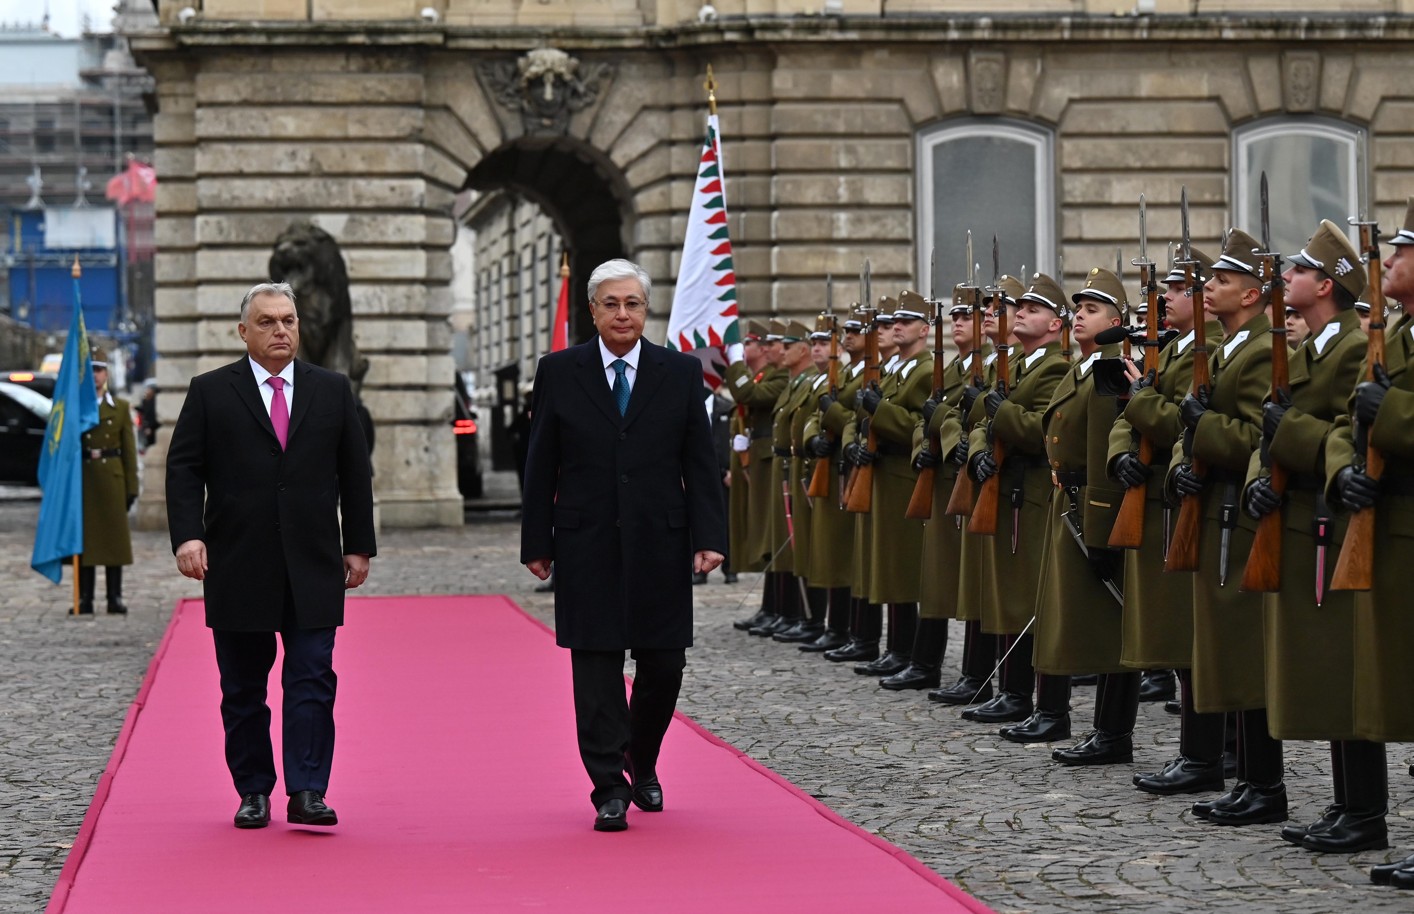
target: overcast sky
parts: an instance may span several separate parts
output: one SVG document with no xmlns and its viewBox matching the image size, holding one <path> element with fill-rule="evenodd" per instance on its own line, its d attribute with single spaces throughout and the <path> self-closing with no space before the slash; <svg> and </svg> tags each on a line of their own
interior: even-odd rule
<svg viewBox="0 0 1414 914">
<path fill-rule="evenodd" d="M 17 24 L 38 24 L 47 5 L 50 17 L 50 30 L 63 37 L 77 37 L 81 32 L 81 21 L 84 14 L 89 16 L 94 31 L 110 31 L 115 0 L 0 0 L 0 24 L 12 27 Z"/>
</svg>

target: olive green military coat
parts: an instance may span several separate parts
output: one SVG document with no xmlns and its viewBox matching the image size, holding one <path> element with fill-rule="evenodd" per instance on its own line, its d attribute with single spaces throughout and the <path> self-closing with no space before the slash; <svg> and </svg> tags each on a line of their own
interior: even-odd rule
<svg viewBox="0 0 1414 914">
<path fill-rule="evenodd" d="M 935 619 L 956 618 L 958 611 L 961 565 L 962 531 L 957 518 L 944 514 L 960 468 L 948 458 L 960 440 L 961 424 L 955 404 L 971 379 L 969 367 L 972 355 L 956 357 L 949 362 L 943 373 L 942 397 L 926 427 L 921 418 L 915 426 L 912 458 L 925 446 L 932 450 L 936 448 L 943 459 L 935 468 L 930 518 L 923 523 L 920 582 L 920 617 Z"/>
<path fill-rule="evenodd" d="M 1239 504 L 1248 465 L 1261 437 L 1261 407 L 1270 388 L 1271 337 L 1268 316 L 1261 312 L 1213 350 L 1210 363 L 1213 382 L 1209 411 L 1200 419 L 1193 437 L 1193 455 L 1207 465 L 1199 549 L 1199 569 L 1194 573 L 1178 572 L 1190 576 L 1194 603 L 1194 649 L 1192 671 L 1195 710 L 1203 713 L 1257 709 L 1266 706 L 1262 595 L 1239 590 L 1245 555 L 1250 553 L 1256 524 L 1238 508 L 1236 528 L 1231 531 L 1226 587 L 1220 584 L 1220 515 L 1225 503 Z M 1181 440 L 1173 452 L 1172 467 L 1182 462 Z"/>
<path fill-rule="evenodd" d="M 1354 678 L 1353 686 L 1354 730 L 1358 738 L 1380 742 L 1414 741 L 1414 702 L 1410 702 L 1410 658 L 1414 656 L 1414 612 L 1410 612 L 1409 579 L 1405 573 L 1414 565 L 1414 323 L 1407 314 L 1387 332 L 1385 366 L 1392 383 L 1371 429 L 1370 441 L 1386 458 L 1381 495 L 1374 506 L 1376 550 L 1371 591 L 1356 593 L 1353 621 Z M 1340 469 L 1351 464 L 1355 457 L 1350 416 L 1344 415 L 1337 422 L 1326 447 L 1327 497 L 1336 504 L 1334 481 Z M 1363 366 L 1358 379 L 1366 377 Z"/>
<path fill-rule="evenodd" d="M 871 419 L 877 450 L 873 476 L 869 601 L 873 603 L 913 603 L 919 600 L 923 530 L 922 520 L 904 517 L 914 489 L 917 475 L 912 466 L 913 430 L 920 418 L 923 403 L 932 393 L 932 352 L 925 350 L 912 358 L 901 362 L 896 371 L 881 382 L 882 399 Z"/>
<path fill-rule="evenodd" d="M 133 563 L 130 529 L 128 522 L 128 500 L 139 495 L 136 442 L 129 403 L 123 399 L 102 397 L 98 405 L 98 424 L 81 438 L 85 457 L 82 464 L 84 543 L 81 566 L 125 566 Z M 88 454 L 93 450 L 118 451 L 117 455 L 93 459 Z"/>
<path fill-rule="evenodd" d="M 827 458 L 829 477 L 829 495 L 812 500 L 811 531 L 810 585 L 829 588 L 853 586 L 855 575 L 855 530 L 858 516 L 844 510 L 841 492 L 846 476 L 841 470 L 841 450 L 847 429 L 853 422 L 855 405 L 862 382 L 863 363 L 857 362 L 842 370 L 836 401 L 827 412 L 817 409 L 803 432 L 806 439 L 818 433 L 825 433 L 836 445 L 834 452 Z M 822 387 L 816 392 L 815 401 L 824 392 Z M 806 463 L 812 473 L 814 460 Z"/>
<path fill-rule="evenodd" d="M 1157 383 L 1131 397 L 1111 432 L 1107 466 L 1121 453 L 1138 452 L 1140 435 L 1148 435 L 1152 445 L 1151 476 L 1147 485 L 1143 537 L 1140 548 L 1125 551 L 1123 631 L 1121 659 L 1124 666 L 1142 669 L 1190 669 L 1193 650 L 1193 590 L 1184 582 L 1164 573 L 1167 499 L 1164 486 L 1174 448 L 1183 435 L 1177 403 L 1192 389 L 1194 336 L 1192 331 L 1169 343 L 1159 354 Z M 1222 342 L 1222 327 L 1217 321 L 1205 323 L 1206 342 L 1211 349 Z M 1175 511 L 1167 519 L 1171 524 Z"/>
<path fill-rule="evenodd" d="M 771 440 L 772 418 L 776 404 L 786 385 L 788 373 L 780 367 L 768 367 L 753 375 L 743 361 L 729 365 L 723 380 L 736 402 L 746 409 L 745 424 L 750 443 L 747 453 L 748 465 L 746 469 L 746 529 L 743 552 L 731 556 L 734 571 L 763 571 L 774 551 L 770 544 L 770 520 L 773 501 L 772 493 L 779 490 L 779 478 L 772 479 L 772 447 Z"/>
<path fill-rule="evenodd" d="M 984 597 L 990 586 L 990 564 L 984 565 L 984 554 L 990 551 L 990 537 L 969 534 L 964 518 L 958 565 L 958 609 L 955 617 L 961 621 L 981 621 Z M 968 430 L 969 446 L 974 440 L 971 435 L 985 422 L 985 413 L 980 396 L 967 415 L 962 415 L 960 402 L 944 421 L 944 434 L 954 441 L 961 440 L 964 428 Z M 990 390 L 996 383 L 996 367 L 997 353 L 993 350 L 984 359 L 983 390 Z M 952 478 L 955 486 L 957 473 L 965 472 L 964 468 L 957 468 Z"/>
<path fill-rule="evenodd" d="M 804 527 L 797 524 L 798 512 L 806 501 L 795 482 L 798 477 L 791 478 L 792 458 L 778 455 L 777 450 L 789 450 L 791 446 L 791 425 L 796 413 L 807 402 L 811 389 L 810 385 L 817 372 L 812 366 L 787 381 L 773 413 L 771 442 L 772 448 L 770 479 L 772 494 L 770 517 L 770 554 L 777 556 L 771 570 L 799 574 L 796 568 L 796 546 L 801 544 L 801 538 L 808 535 L 808 518 Z M 791 500 L 791 516 L 788 521 L 783 483 L 790 484 Z M 808 556 L 808 545 L 802 553 Z"/>
<path fill-rule="evenodd" d="M 982 625 L 984 633 L 1019 634 L 1032 619 L 1037 601 L 1051 483 L 1042 434 L 1042 415 L 1056 388 L 1070 369 L 1070 363 L 1060 355 L 1059 343 L 1050 343 L 1029 355 L 1012 356 L 1010 393 L 990 424 L 993 437 L 1006 444 L 1005 462 L 1001 465 L 997 533 L 982 547 Z M 988 446 L 985 424 L 977 426 L 970 436 L 972 454 Z M 974 407 L 983 405 L 980 397 Z"/>
</svg>

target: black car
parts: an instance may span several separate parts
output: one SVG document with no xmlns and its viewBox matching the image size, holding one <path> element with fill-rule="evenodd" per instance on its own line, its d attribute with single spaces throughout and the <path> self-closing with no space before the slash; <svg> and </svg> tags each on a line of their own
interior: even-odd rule
<svg viewBox="0 0 1414 914">
<path fill-rule="evenodd" d="M 483 494 L 483 480 L 479 462 L 477 413 L 471 408 L 470 397 L 461 373 L 456 371 L 454 378 L 454 409 L 452 427 L 456 449 L 457 481 L 460 494 L 466 499 L 480 498 Z"/>
<path fill-rule="evenodd" d="M 7 382 L 19 385 L 33 390 L 47 398 L 53 399 L 57 376 L 54 372 L 22 370 L 0 371 L 0 382 Z"/>
<path fill-rule="evenodd" d="M 41 448 L 43 444 L 52 402 L 48 397 L 26 387 L 6 381 L 0 381 L 0 484 L 28 486 L 38 486 L 37 473 Z"/>
</svg>

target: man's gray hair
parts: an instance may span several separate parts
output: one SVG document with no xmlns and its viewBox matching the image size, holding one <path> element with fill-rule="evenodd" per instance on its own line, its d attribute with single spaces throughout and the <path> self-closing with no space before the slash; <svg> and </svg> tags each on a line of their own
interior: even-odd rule
<svg viewBox="0 0 1414 914">
<path fill-rule="evenodd" d="M 293 306 L 296 302 L 295 294 L 291 285 L 286 282 L 263 282 L 255 285 L 247 292 L 242 300 L 240 308 L 240 323 L 247 323 L 249 304 L 255 297 L 268 294 L 281 295 L 287 298 Z"/>
<path fill-rule="evenodd" d="M 588 296 L 591 301 L 595 299 L 597 289 L 602 282 L 615 280 L 634 279 L 638 281 L 642 289 L 645 302 L 650 301 L 651 289 L 651 280 L 648 274 L 641 266 L 625 259 L 614 259 L 601 264 L 592 273 L 588 282 Z"/>
</svg>

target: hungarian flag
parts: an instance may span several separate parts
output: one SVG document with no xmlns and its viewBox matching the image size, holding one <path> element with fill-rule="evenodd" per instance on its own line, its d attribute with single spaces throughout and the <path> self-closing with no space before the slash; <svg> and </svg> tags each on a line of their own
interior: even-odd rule
<svg viewBox="0 0 1414 914">
<path fill-rule="evenodd" d="M 135 202 L 151 203 L 155 201 L 157 178 L 154 168 L 130 156 L 124 171 L 108 181 L 105 190 L 105 196 L 116 203 L 120 208 Z"/>
<path fill-rule="evenodd" d="M 561 271 L 561 283 L 552 330 L 551 352 L 557 352 L 569 347 L 568 335 L 570 290 L 569 284 L 570 274 L 566 257 L 562 262 Z"/>
<path fill-rule="evenodd" d="M 728 229 L 725 185 L 717 116 L 714 112 L 709 117 L 688 221 L 666 341 L 670 348 L 695 354 L 703 361 L 704 381 L 713 391 L 719 386 L 726 364 L 725 346 L 740 341 L 735 275 Z"/>
</svg>

